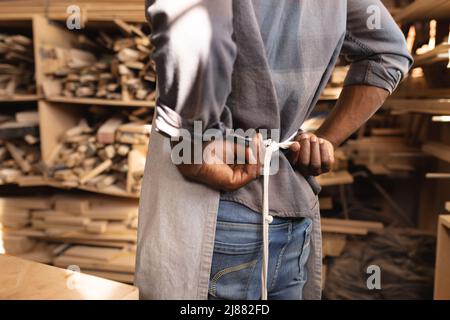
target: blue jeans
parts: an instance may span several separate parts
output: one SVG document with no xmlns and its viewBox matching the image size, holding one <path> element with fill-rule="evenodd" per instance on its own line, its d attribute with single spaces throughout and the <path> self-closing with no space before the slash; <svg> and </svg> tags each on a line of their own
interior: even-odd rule
<svg viewBox="0 0 450 320">
<path fill-rule="evenodd" d="M 246 207 L 237 203 L 226 201 L 221 201 L 219 207 L 214 250 L 210 277 L 209 294 L 209 299 L 254 300 L 260 299 L 261 283 L 262 237 L 262 231 L 261 214 L 253 211 Z M 307 279 L 306 262 L 310 252 L 310 236 L 312 225 L 312 220 L 307 218 L 293 219 L 275 218 L 269 228 L 269 258 L 268 281 L 268 299 L 301 300 L 304 285 Z"/>
</svg>

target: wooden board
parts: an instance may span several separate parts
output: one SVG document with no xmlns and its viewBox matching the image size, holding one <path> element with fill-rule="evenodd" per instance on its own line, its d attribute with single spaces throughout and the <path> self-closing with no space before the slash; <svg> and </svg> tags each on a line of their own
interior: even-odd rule
<svg viewBox="0 0 450 320">
<path fill-rule="evenodd" d="M 83 270 L 84 268 L 92 270 L 112 271 L 117 272 L 123 272 L 134 273 L 135 269 L 135 253 L 123 251 L 124 252 L 119 253 L 114 257 L 107 261 L 103 261 L 96 259 L 89 258 L 77 257 L 68 256 L 64 254 L 60 256 L 55 258 L 53 262 L 55 266 L 64 267 L 64 268 L 71 265 L 77 265 Z"/>
<path fill-rule="evenodd" d="M 328 186 L 341 185 L 352 184 L 354 181 L 353 177 L 349 172 L 344 170 L 345 171 L 332 172 L 325 174 L 322 175 L 316 178 L 318 183 L 323 187 Z"/>
<path fill-rule="evenodd" d="M 89 105 L 100 105 L 122 107 L 134 107 L 155 108 L 155 101 L 141 101 L 133 100 L 127 101 L 115 100 L 111 100 L 91 98 L 72 98 L 57 96 L 52 96 L 47 98 L 48 101 L 55 102 L 74 104 Z"/>
<path fill-rule="evenodd" d="M 368 230 L 364 228 L 355 228 L 343 226 L 337 226 L 326 225 L 322 226 L 322 232 L 325 233 L 336 233 L 340 234 L 357 235 L 366 235 L 368 234 Z"/>
<path fill-rule="evenodd" d="M 424 144 L 422 148 L 423 152 L 424 152 L 433 156 L 443 161 L 450 162 L 450 145 L 445 144 L 443 143 L 433 142 L 429 142 L 425 144 Z"/>
<path fill-rule="evenodd" d="M 64 252 L 64 256 L 73 257 L 85 258 L 107 262 L 118 256 L 123 250 L 114 248 L 109 248 L 89 246 L 72 246 Z"/>
<path fill-rule="evenodd" d="M 29 299 L 46 300 L 70 300 L 74 299 L 85 300 L 120 300 L 125 299 L 138 300 L 138 289 L 135 287 L 93 276 L 83 274 L 21 259 L 16 257 L 0 255 L 0 284 L 0 299 L 12 299 L 25 300 Z"/>
<path fill-rule="evenodd" d="M 10 207 L 28 209 L 33 209 L 38 210 L 36 209 L 46 210 L 52 208 L 52 202 L 49 198 L 35 197 L 9 197 L 5 198 L 0 198 L 0 207 Z"/>
<path fill-rule="evenodd" d="M 332 197 L 319 197 L 319 202 L 321 211 L 322 210 L 329 210 L 333 209 L 333 201 Z"/>
<path fill-rule="evenodd" d="M 450 18 L 450 3 L 446 0 L 417 0 L 405 8 L 399 11 L 394 17 L 397 22 L 404 23 L 411 21 L 418 20 L 426 20 L 438 18 Z"/>
<path fill-rule="evenodd" d="M 428 114 L 440 114 L 445 115 L 450 113 L 450 99 L 405 99 L 389 98 L 384 105 L 385 108 L 392 109 L 393 111 L 406 113 L 411 112 L 421 113 Z"/>
<path fill-rule="evenodd" d="M 80 110 L 58 106 L 44 101 L 39 101 L 38 108 L 39 109 L 40 123 L 50 123 L 53 125 L 46 125 L 40 126 L 41 148 L 43 161 L 48 164 L 54 150 L 59 143 L 59 139 L 63 133 L 64 133 L 69 129 L 77 125 L 80 116 Z"/>
<path fill-rule="evenodd" d="M 442 215 L 439 217 L 438 228 L 436 258 L 435 278 L 434 293 L 434 300 L 450 300 L 450 230 L 450 215 Z"/>
<path fill-rule="evenodd" d="M 82 215 L 86 213 L 90 208 L 90 204 L 89 200 L 86 196 L 64 195 L 56 195 L 53 199 L 55 206 L 55 210 L 59 211 L 66 212 L 78 215 Z"/>
<path fill-rule="evenodd" d="M 328 257 L 326 256 L 334 257 L 338 257 L 343 253 L 346 243 L 346 237 L 345 235 L 337 234 L 324 234 L 322 238 L 322 252 L 323 257 Z"/>
<path fill-rule="evenodd" d="M 342 227 L 358 229 L 367 229 L 365 230 L 370 231 L 374 232 L 382 230 L 384 227 L 382 223 L 378 222 L 367 221 L 355 220 L 337 219 L 329 218 L 322 218 L 321 221 L 322 226 L 331 227 L 335 226 L 338 227 Z"/>
</svg>

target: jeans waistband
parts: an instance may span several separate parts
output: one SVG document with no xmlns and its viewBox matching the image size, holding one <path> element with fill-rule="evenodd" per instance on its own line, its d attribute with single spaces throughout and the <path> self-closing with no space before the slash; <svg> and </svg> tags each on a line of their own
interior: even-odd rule
<svg viewBox="0 0 450 320">
<path fill-rule="evenodd" d="M 262 224 L 262 220 L 261 213 L 254 211 L 247 207 L 241 204 L 235 202 L 224 200 L 220 200 L 217 220 L 223 222 L 237 223 L 250 224 Z M 271 225 L 284 224 L 288 222 L 302 222 L 305 218 L 288 218 L 274 217 Z"/>
</svg>

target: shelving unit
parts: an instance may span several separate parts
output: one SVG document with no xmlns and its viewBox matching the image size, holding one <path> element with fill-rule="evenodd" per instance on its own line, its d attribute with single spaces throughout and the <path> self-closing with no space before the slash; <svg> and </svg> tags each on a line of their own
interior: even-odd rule
<svg viewBox="0 0 450 320">
<path fill-rule="evenodd" d="M 0 104 L 3 103 L 25 102 L 36 102 L 43 97 L 36 94 L 32 94 L 28 95 L 24 94 L 16 94 L 10 97 L 1 97 L 0 100 Z"/>
<path fill-rule="evenodd" d="M 404 31 L 414 27 L 416 34 L 412 48 L 415 61 L 414 68 L 409 78 L 401 84 L 398 91 L 385 103 L 384 110 L 389 110 L 396 115 L 402 115 L 405 120 L 413 138 L 408 142 L 418 147 L 429 157 L 427 168 L 428 172 L 422 173 L 430 179 L 424 180 L 421 191 L 417 221 L 419 228 L 435 232 L 438 219 L 438 213 L 442 211 L 442 204 L 448 200 L 448 192 L 449 180 L 444 178 L 438 179 L 429 178 L 435 176 L 444 177 L 450 169 L 447 154 L 450 144 L 448 123 L 432 121 L 433 116 L 450 116 L 450 84 L 448 80 L 450 59 L 449 52 L 450 48 L 449 39 L 450 4 L 449 0 L 417 0 L 402 10 L 393 15 Z M 422 48 L 418 54 L 414 54 L 417 48 Z M 428 52 L 423 52 L 423 46 L 428 48 Z"/>
<path fill-rule="evenodd" d="M 146 108 L 150 110 L 155 106 L 155 101 L 126 100 L 119 100 L 92 98 L 68 97 L 56 95 L 46 96 L 43 89 L 44 84 L 49 80 L 49 76 L 45 73 L 44 58 L 42 54 L 44 48 L 51 46 L 68 49 L 77 47 L 80 32 L 69 31 L 60 24 L 40 15 L 34 15 L 28 20 L 22 20 L 23 17 L 19 16 L 17 22 L 11 20 L 11 23 L 27 29 L 28 34 L 32 34 L 34 49 L 37 95 L 16 95 L 11 97 L 0 99 L 0 109 L 3 103 L 14 103 L 29 102 L 35 104 L 39 112 L 40 120 L 40 139 L 42 158 L 44 164 L 57 145 L 60 135 L 70 128 L 76 125 L 80 114 L 89 106 L 101 106 L 105 108 L 110 108 L 110 114 L 112 115 L 121 110 L 133 110 L 139 108 Z M 55 188 L 68 189 L 68 186 L 45 176 L 39 177 L 21 177 L 17 183 L 21 186 L 50 186 Z M 84 185 L 76 188 L 102 194 L 107 194 L 122 197 L 138 198 L 138 194 L 128 192 L 113 185 L 101 190 Z M 112 20 L 113 16 L 107 21 L 100 20 L 91 22 L 94 27 L 90 29 L 88 22 L 86 31 L 103 27 L 107 32 L 118 28 Z M 32 11 L 38 7 L 26 9 Z M 61 5 L 54 7 L 58 9 Z M 131 11 L 135 10 L 130 7 Z M 2 18 L 0 14 L 0 22 Z"/>
<path fill-rule="evenodd" d="M 46 101 L 58 103 L 71 104 L 93 105 L 97 105 L 117 107 L 125 107 L 123 108 L 131 107 L 155 108 L 155 101 L 140 101 L 136 100 L 128 101 L 112 100 L 89 98 L 70 98 L 58 96 L 51 96 L 47 98 L 46 97 Z"/>
<path fill-rule="evenodd" d="M 139 192 L 129 192 L 128 180 L 130 176 L 126 174 L 126 185 L 109 185 L 102 188 L 87 184 L 71 186 L 48 175 L 44 169 L 42 175 L 20 176 L 14 183 L 23 190 L 30 188 L 35 189 L 53 199 L 53 195 L 67 197 L 69 211 L 58 209 L 62 213 L 70 216 L 71 197 L 81 194 L 93 206 L 99 203 L 116 203 L 111 210 L 92 220 L 94 231 L 73 231 L 65 225 L 48 225 L 42 230 L 33 223 L 43 224 L 34 218 L 35 212 L 43 209 L 36 208 L 34 203 L 25 208 L 12 210 L 28 211 L 28 219 L 25 227 L 16 228 L 4 227 L 2 238 L 7 252 L 25 258 L 65 268 L 70 264 L 79 264 L 83 272 L 127 283 L 133 282 L 137 220 L 136 220 Z M 49 160 L 58 145 L 63 134 L 78 124 L 81 118 L 90 113 L 91 108 L 101 109 L 105 113 L 105 117 L 142 110 L 150 115 L 155 105 L 155 101 L 127 100 L 69 97 L 44 94 L 43 85 L 50 77 L 45 72 L 43 49 L 50 46 L 65 48 L 77 48 L 79 36 L 101 30 L 106 33 L 119 31 L 113 20 L 122 19 L 128 23 L 145 21 L 143 6 L 140 0 L 138 5 L 129 2 L 109 1 L 93 6 L 84 1 L 77 1 L 87 18 L 84 22 L 84 29 L 77 31 L 69 31 L 64 26 L 67 3 L 62 1 L 22 1 L 23 6 L 19 8 L 15 1 L 1 1 L 0 6 L 0 28 L 14 25 L 33 37 L 36 86 L 38 91 L 35 95 L 16 95 L 0 99 L 0 110 L 21 110 L 25 108 L 37 110 L 39 117 L 39 147 L 45 169 L 49 164 Z M 93 250 L 100 255 L 108 248 L 114 249 L 116 258 L 109 260 L 74 257 L 65 251 L 70 248 L 83 251 Z M 114 210 L 119 209 L 118 213 L 126 213 L 129 207 L 134 208 L 130 216 L 114 217 Z M 146 153 L 146 145 L 130 145 L 130 149 Z M 45 209 L 57 212 L 55 203 Z M 46 10 L 43 2 L 50 4 Z"/>
</svg>

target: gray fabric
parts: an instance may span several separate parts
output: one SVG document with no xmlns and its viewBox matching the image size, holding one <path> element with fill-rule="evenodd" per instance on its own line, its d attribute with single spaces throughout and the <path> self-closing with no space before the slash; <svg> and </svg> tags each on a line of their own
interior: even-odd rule
<svg viewBox="0 0 450 320">
<path fill-rule="evenodd" d="M 203 128 L 234 129 L 280 129 L 279 141 L 283 141 L 299 129 L 314 107 L 329 78 L 341 50 L 353 65 L 346 80 L 346 85 L 365 84 L 380 87 L 392 92 L 409 69 L 411 61 L 403 35 L 385 8 L 379 0 L 297 0 L 270 1 L 266 0 L 192 0 L 178 1 L 150 0 L 148 13 L 153 27 L 152 41 L 156 48 L 154 56 L 157 66 L 160 94 L 157 104 L 173 110 L 180 116 L 181 127 L 193 130 L 193 120 L 202 120 Z M 280 169 L 277 175 L 271 178 L 270 191 L 270 210 L 272 215 L 284 217 L 307 216 L 317 201 L 316 194 L 320 190 L 311 185 L 313 178 L 306 179 L 291 167 L 283 153 L 279 157 Z M 256 211 L 261 211 L 262 180 L 257 180 L 235 192 L 222 194 L 222 199 L 239 202 Z M 367 11 L 370 5 L 376 5 L 380 10 L 380 29 L 371 30 L 366 26 L 370 15 Z M 157 128 L 169 135 L 173 135 L 173 131 L 169 131 L 163 118 L 158 118 Z"/>
<path fill-rule="evenodd" d="M 411 65 L 411 58 L 407 52 L 403 36 L 379 0 L 252 0 L 186 0 L 182 1 L 148 0 L 148 17 L 151 18 L 160 95 L 156 104 L 179 115 L 178 121 L 166 116 L 155 118 L 141 194 L 135 283 L 140 288 L 141 298 L 154 299 L 206 299 L 214 240 L 216 218 L 219 198 L 239 202 L 256 211 L 261 211 L 262 180 L 254 182 L 236 192 L 221 194 L 200 184 L 186 181 L 171 162 L 169 140 L 158 132 L 170 135 L 177 125 L 192 130 L 193 120 L 203 120 L 204 128 L 281 129 L 280 141 L 285 139 L 299 128 L 316 103 L 329 77 L 341 49 L 353 63 L 346 85 L 369 84 L 392 91 Z M 270 179 L 270 214 L 284 217 L 303 216 L 313 218 L 312 249 L 308 265 L 308 280 L 304 293 L 305 299 L 321 299 L 321 237 L 319 208 L 313 179 L 307 180 L 291 168 L 282 153 L 280 159 L 280 171 Z M 382 15 L 382 28 L 378 30 L 366 29 L 367 7 L 372 4 L 380 6 Z"/>
<path fill-rule="evenodd" d="M 168 139 L 158 133 L 153 129 L 151 135 L 140 200 L 135 282 L 138 287 L 141 299 L 206 299 L 208 292 L 209 276 L 213 251 L 216 220 L 219 202 L 219 193 L 207 187 L 184 180 L 170 159 L 170 144 Z"/>
</svg>

